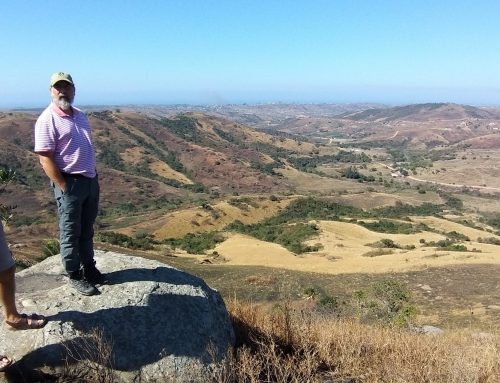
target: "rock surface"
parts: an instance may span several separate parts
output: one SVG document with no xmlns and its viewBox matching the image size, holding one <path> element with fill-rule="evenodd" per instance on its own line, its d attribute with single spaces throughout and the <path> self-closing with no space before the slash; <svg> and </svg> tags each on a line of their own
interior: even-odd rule
<svg viewBox="0 0 500 383">
<path fill-rule="evenodd" d="M 50 321 L 42 330 L 12 331 L 4 323 L 1 328 L 0 351 L 15 359 L 14 370 L 35 370 L 42 366 L 63 369 L 69 350 L 77 360 L 85 359 L 104 364 L 109 362 L 122 381 L 202 381 L 202 374 L 207 373 L 209 364 L 222 360 L 228 349 L 234 342 L 234 334 L 226 308 L 218 292 L 210 288 L 200 279 L 156 261 L 109 252 L 96 251 L 97 267 L 108 276 L 109 284 L 99 287 L 101 294 L 89 297 L 79 295 L 68 286 L 61 265 L 59 256 L 51 257 L 16 275 L 18 311 L 29 313 L 34 312 L 46 315 Z M 107 362 L 101 361 L 102 353 L 89 353 L 77 347 L 94 342 L 89 336 L 96 330 L 105 341 L 112 346 L 112 358 Z"/>
</svg>

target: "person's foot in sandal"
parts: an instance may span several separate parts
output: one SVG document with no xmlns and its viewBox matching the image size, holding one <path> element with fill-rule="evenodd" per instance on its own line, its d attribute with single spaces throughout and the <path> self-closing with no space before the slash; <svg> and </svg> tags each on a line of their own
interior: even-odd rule
<svg viewBox="0 0 500 383">
<path fill-rule="evenodd" d="M 22 313 L 18 320 L 10 321 L 4 321 L 13 329 L 18 330 L 39 329 L 45 326 L 48 320 L 42 315 L 34 314 L 27 315 Z"/>
<path fill-rule="evenodd" d="M 8 356 L 0 355 L 0 372 L 4 372 L 12 363 L 12 360 L 7 357 Z"/>
</svg>

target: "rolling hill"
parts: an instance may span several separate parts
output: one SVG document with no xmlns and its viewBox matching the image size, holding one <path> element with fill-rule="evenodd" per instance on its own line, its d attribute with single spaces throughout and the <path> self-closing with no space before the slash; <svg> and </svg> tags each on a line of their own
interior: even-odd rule
<svg viewBox="0 0 500 383">
<path fill-rule="evenodd" d="M 154 118 L 142 113 L 104 110 L 89 112 L 89 119 L 92 126 L 102 192 L 101 199 L 100 224 L 102 228 L 123 225 L 123 218 L 144 214 L 151 214 L 219 196 L 249 193 L 279 193 L 289 191 L 290 187 L 284 178 L 271 170 L 274 163 L 284 157 L 295 154 L 308 153 L 314 149 L 313 145 L 277 135 L 271 135 L 228 120 L 199 113 L 180 114 L 170 118 Z M 8 112 L 0 114 L 0 167 L 15 169 L 18 181 L 2 194 L 2 203 L 17 206 L 14 222 L 16 227 L 22 228 L 13 233 L 27 238 L 50 238 L 55 236 L 55 206 L 48 180 L 44 174 L 33 151 L 33 128 L 37 115 L 33 113 Z"/>
<path fill-rule="evenodd" d="M 330 142 L 334 140 L 340 143 L 374 143 L 379 146 L 391 147 L 428 149 L 440 146 L 449 146 L 463 144 L 478 149 L 486 149 L 499 148 L 500 126 L 498 109 L 488 109 L 456 104 L 437 103 L 435 104 L 419 104 L 387 108 L 371 108 L 361 111 L 347 112 L 330 117 L 318 117 L 310 115 L 304 115 L 287 119 L 274 128 L 280 131 L 307 137 L 317 142 Z"/>
</svg>

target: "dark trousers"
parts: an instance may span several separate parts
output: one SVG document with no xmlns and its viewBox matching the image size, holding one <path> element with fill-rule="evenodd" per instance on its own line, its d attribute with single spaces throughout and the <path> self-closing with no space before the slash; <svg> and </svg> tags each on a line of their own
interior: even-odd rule
<svg viewBox="0 0 500 383">
<path fill-rule="evenodd" d="M 66 180 L 66 190 L 64 193 L 52 183 L 58 210 L 60 235 L 60 249 L 63 266 L 68 274 L 79 271 L 81 265 L 94 264 L 93 238 L 94 234 L 93 226 L 98 213 L 99 191 L 98 177 L 92 178 L 76 175 L 63 174 Z"/>
</svg>

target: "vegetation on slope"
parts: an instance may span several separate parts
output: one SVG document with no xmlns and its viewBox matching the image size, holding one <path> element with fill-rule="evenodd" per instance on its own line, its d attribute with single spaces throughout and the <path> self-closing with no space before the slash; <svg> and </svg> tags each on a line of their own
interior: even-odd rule
<svg viewBox="0 0 500 383">
<path fill-rule="evenodd" d="M 237 337 L 238 346 L 228 357 L 227 363 L 214 370 L 214 382 L 327 382 L 403 382 L 422 383 L 433 382 L 464 383 L 475 382 L 492 383 L 500 380 L 500 363 L 498 359 L 500 344 L 496 338 L 483 339 L 468 333 L 448 332 L 437 337 L 410 331 L 404 328 L 367 326 L 354 319 L 342 319 L 313 310 L 295 310 L 287 304 L 278 304 L 271 310 L 255 305 L 234 301 L 229 303 L 229 309 Z"/>
<path fill-rule="evenodd" d="M 261 224 L 245 225 L 239 221 L 227 226 L 226 229 L 239 232 L 245 234 L 250 235 L 258 239 L 265 241 L 277 243 L 294 253 L 299 254 L 306 252 L 316 251 L 320 249 L 322 245 L 317 245 L 311 246 L 302 244 L 304 241 L 317 234 L 319 229 L 316 225 L 303 223 L 285 224 L 272 224 L 269 220 Z"/>
<path fill-rule="evenodd" d="M 394 206 L 374 210 L 370 212 L 351 206 L 341 204 L 323 199 L 309 197 L 296 200 L 289 205 L 279 214 L 256 224 L 248 225 L 237 222 L 227 226 L 226 230 L 235 231 L 253 236 L 259 239 L 280 244 L 296 254 L 319 250 L 321 245 L 307 246 L 303 242 L 318 234 L 317 226 L 308 222 L 315 220 L 345 220 L 352 223 L 356 223 L 373 231 L 385 233 L 397 233 L 408 234 L 430 229 L 424 224 L 416 224 L 385 219 L 380 217 L 400 218 L 410 215 L 431 215 L 439 213 L 445 209 L 447 205 L 436 205 L 427 203 L 417 206 L 410 205 L 399 202 Z M 367 218 L 375 219 L 368 222 L 361 220 Z"/>
<path fill-rule="evenodd" d="M 150 250 L 154 248 L 154 244 L 155 245 L 159 244 L 149 234 L 143 233 L 138 234 L 136 237 L 131 237 L 124 234 L 123 234 L 110 231 L 106 232 L 100 232 L 96 234 L 95 239 L 97 241 L 127 248 L 133 249 Z"/>
<path fill-rule="evenodd" d="M 204 254 L 206 250 L 212 249 L 219 243 L 224 241 L 224 238 L 222 234 L 214 231 L 209 232 L 201 233 L 196 234 L 190 233 L 185 236 L 181 238 L 175 239 L 167 239 L 163 242 L 170 245 L 174 249 L 178 247 L 182 249 L 191 254 Z"/>
</svg>

